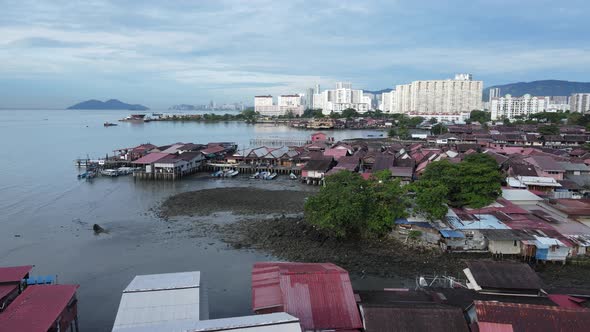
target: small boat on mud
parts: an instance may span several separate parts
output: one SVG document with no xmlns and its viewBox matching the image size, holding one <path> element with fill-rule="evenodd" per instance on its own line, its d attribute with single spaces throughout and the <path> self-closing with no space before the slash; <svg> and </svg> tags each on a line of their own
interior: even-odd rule
<svg viewBox="0 0 590 332">
<path fill-rule="evenodd" d="M 215 172 L 210 175 L 213 177 L 220 177 L 225 173 L 221 170 L 216 172 Z"/>
<path fill-rule="evenodd" d="M 275 172 L 269 174 L 263 179 L 268 180 L 272 180 L 274 179 L 279 175 Z"/>
<path fill-rule="evenodd" d="M 226 177 L 234 177 L 238 175 L 239 173 L 239 171 L 237 170 L 230 170 L 230 171 L 226 173 Z"/>
<path fill-rule="evenodd" d="M 119 172 L 115 169 L 105 169 L 101 171 L 101 175 L 113 177 L 115 177 L 119 176 Z"/>
<path fill-rule="evenodd" d="M 292 173 L 290 173 L 289 176 L 290 179 L 293 180 L 297 180 L 298 178 L 298 176 L 296 174 Z"/>
<path fill-rule="evenodd" d="M 258 179 L 260 175 L 260 172 L 257 172 L 251 176 L 250 175 L 250 179 Z"/>
</svg>

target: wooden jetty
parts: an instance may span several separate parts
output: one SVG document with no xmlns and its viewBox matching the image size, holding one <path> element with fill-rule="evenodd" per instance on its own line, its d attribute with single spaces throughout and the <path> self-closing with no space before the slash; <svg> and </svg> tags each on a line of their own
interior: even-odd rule
<svg viewBox="0 0 590 332">
<path fill-rule="evenodd" d="M 269 138 L 255 138 L 250 140 L 250 146 L 266 146 L 270 147 L 291 146 L 302 146 L 311 142 L 307 139 L 299 138 L 294 138 L 274 137 Z"/>
</svg>

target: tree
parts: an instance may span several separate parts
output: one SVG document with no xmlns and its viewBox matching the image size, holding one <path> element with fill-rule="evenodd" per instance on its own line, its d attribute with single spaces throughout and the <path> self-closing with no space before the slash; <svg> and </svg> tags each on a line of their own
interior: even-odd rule
<svg viewBox="0 0 590 332">
<path fill-rule="evenodd" d="M 409 119 L 407 123 L 407 127 L 414 128 L 421 124 L 425 119 L 425 118 L 418 116 L 417 117 L 413 117 Z"/>
<path fill-rule="evenodd" d="M 430 221 L 443 219 L 448 210 L 448 199 L 449 189 L 444 185 L 431 181 L 424 180 L 426 181 L 419 181 L 414 183 L 412 188 L 416 193 L 415 202 L 416 210 L 425 214 Z"/>
<path fill-rule="evenodd" d="M 410 139 L 411 137 L 410 133 L 407 127 L 403 126 L 400 126 L 397 131 L 397 133 L 400 139 L 405 140 Z"/>
<path fill-rule="evenodd" d="M 303 113 L 302 117 L 305 118 L 323 118 L 324 116 L 321 109 L 306 109 Z"/>
<path fill-rule="evenodd" d="M 470 119 L 473 121 L 479 122 L 481 124 L 491 121 L 491 113 L 486 111 L 474 110 L 470 112 Z"/>
<path fill-rule="evenodd" d="M 503 125 L 508 126 L 512 123 L 511 122 L 509 118 L 505 117 L 504 117 L 502 121 L 503 121 Z"/>
<path fill-rule="evenodd" d="M 544 136 L 549 135 L 558 135 L 560 132 L 559 128 L 557 125 L 551 124 L 552 125 L 547 125 L 539 127 L 538 130 L 540 134 Z"/>
<path fill-rule="evenodd" d="M 351 108 L 348 108 L 342 111 L 342 117 L 349 119 L 354 118 L 359 116 L 359 114 L 355 109 Z"/>
<path fill-rule="evenodd" d="M 436 124 L 438 122 L 437 118 L 433 117 L 429 120 L 430 125 L 431 124 Z"/>
<path fill-rule="evenodd" d="M 450 205 L 458 207 L 467 206 L 473 208 L 479 208 L 487 205 L 493 202 L 501 194 L 501 183 L 503 179 L 496 162 L 493 158 L 486 154 L 478 153 L 468 155 L 460 164 L 453 164 L 445 160 L 432 163 L 427 166 L 423 175 L 420 179 L 414 186 L 417 197 L 438 197 L 428 191 L 430 187 L 443 186 L 448 190 L 447 198 Z"/>
<path fill-rule="evenodd" d="M 359 174 L 346 171 L 341 171 L 326 178 L 326 183 L 317 194 L 308 198 L 305 204 L 305 216 L 307 221 L 322 231 L 330 235 L 342 238 L 347 237 L 356 237 L 379 236 L 386 234 L 391 228 L 395 219 L 405 216 L 405 211 L 408 205 L 405 190 L 400 186 L 399 181 L 389 181 L 390 173 L 376 173 L 371 180 L 364 180 Z"/>
<path fill-rule="evenodd" d="M 433 135 L 441 135 L 447 133 L 448 131 L 447 127 L 443 124 L 441 123 L 440 123 L 433 125 L 431 131 Z"/>
</svg>

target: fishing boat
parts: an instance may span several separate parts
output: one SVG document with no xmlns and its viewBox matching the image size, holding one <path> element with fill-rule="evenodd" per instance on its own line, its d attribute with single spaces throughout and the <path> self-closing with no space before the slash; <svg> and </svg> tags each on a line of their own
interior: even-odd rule
<svg viewBox="0 0 590 332">
<path fill-rule="evenodd" d="M 106 122 L 102 125 L 104 125 L 104 127 L 117 126 L 117 124 L 108 122 Z"/>
<path fill-rule="evenodd" d="M 119 174 L 117 170 L 115 169 L 106 169 L 101 171 L 101 175 L 113 177 L 117 177 Z"/>
<path fill-rule="evenodd" d="M 218 171 L 211 174 L 212 177 L 220 177 L 225 173 L 221 170 Z"/>
<path fill-rule="evenodd" d="M 275 172 L 274 172 L 270 174 L 264 179 L 268 180 L 272 180 L 274 179 L 279 175 Z"/>
<path fill-rule="evenodd" d="M 260 174 L 260 172 L 257 172 L 251 176 L 250 175 L 250 179 L 255 179 L 259 178 Z"/>
<path fill-rule="evenodd" d="M 81 173 L 77 175 L 77 178 L 80 179 L 86 178 L 88 174 L 88 172 L 83 172 L 85 173 Z"/>
<path fill-rule="evenodd" d="M 298 176 L 296 174 L 292 173 L 290 173 L 289 176 L 290 179 L 293 180 L 297 180 Z"/>
</svg>

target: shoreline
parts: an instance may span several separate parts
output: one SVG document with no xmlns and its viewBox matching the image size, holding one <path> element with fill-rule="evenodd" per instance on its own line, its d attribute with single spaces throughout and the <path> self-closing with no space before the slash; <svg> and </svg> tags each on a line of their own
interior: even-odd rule
<svg viewBox="0 0 590 332">
<path fill-rule="evenodd" d="M 308 262 L 331 262 L 343 267 L 352 275 L 363 277 L 393 278 L 413 280 L 417 277 L 427 275 L 445 275 L 465 279 L 463 272 L 466 260 L 493 259 L 490 253 L 446 253 L 437 248 L 409 245 L 391 237 L 376 239 L 339 239 L 328 237 L 317 231 L 303 219 L 303 200 L 313 192 L 294 190 L 272 190 L 243 187 L 228 187 L 187 192 L 171 196 L 158 209 L 160 218 L 166 221 L 179 218 L 204 229 L 200 233 L 215 237 L 235 250 L 253 250 L 289 261 Z M 574 287 L 590 289 L 590 265 L 534 264 L 534 268 L 549 288 L 558 287 Z M 217 199 L 224 196 L 222 201 Z"/>
</svg>

